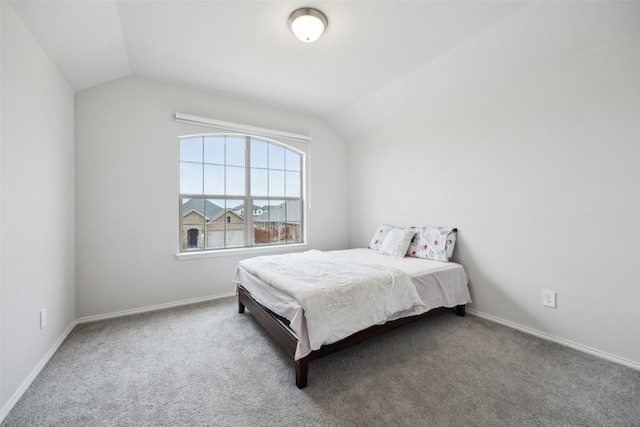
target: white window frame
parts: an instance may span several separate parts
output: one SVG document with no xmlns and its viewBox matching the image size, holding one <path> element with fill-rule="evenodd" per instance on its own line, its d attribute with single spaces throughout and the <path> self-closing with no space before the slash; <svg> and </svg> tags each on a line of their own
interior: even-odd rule
<svg viewBox="0 0 640 427">
<path fill-rule="evenodd" d="M 182 243 L 182 207 L 181 202 L 183 195 L 179 192 L 179 237 L 178 250 L 175 256 L 180 260 L 250 254 L 262 254 L 278 252 L 289 252 L 307 249 L 307 212 L 309 204 L 308 190 L 309 186 L 309 174 L 310 138 L 303 135 L 284 132 L 204 118 L 196 116 L 190 116 L 176 113 L 176 121 L 194 125 L 218 128 L 228 132 L 214 133 L 201 133 L 182 135 L 178 137 L 178 171 L 180 163 L 179 144 L 180 139 L 208 135 L 223 135 L 249 137 L 276 144 L 301 155 L 301 173 L 302 177 L 301 190 L 301 220 L 302 224 L 301 237 L 302 242 L 269 245 L 247 246 L 232 248 L 220 248 L 196 251 L 181 251 Z M 252 228 L 247 224 L 252 223 L 253 218 L 245 223 L 246 236 L 245 243 L 253 242 Z M 247 190 L 245 198 L 245 212 L 247 212 L 247 203 L 251 203 L 249 212 L 253 212 L 253 198 Z M 284 197 L 278 197 L 277 200 L 288 200 Z M 263 197 L 254 197 L 259 200 L 269 198 Z M 251 166 L 246 162 L 247 172 Z M 180 181 L 180 177 L 178 172 L 178 184 Z M 248 191 L 249 179 L 246 183 Z"/>
</svg>

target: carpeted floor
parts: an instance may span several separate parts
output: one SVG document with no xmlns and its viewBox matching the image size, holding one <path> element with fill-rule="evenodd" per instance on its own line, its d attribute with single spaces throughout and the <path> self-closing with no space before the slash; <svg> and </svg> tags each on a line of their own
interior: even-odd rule
<svg viewBox="0 0 640 427">
<path fill-rule="evenodd" d="M 234 297 L 222 300 L 77 326 L 5 420 L 1 426 L 444 426 L 640 426 L 640 372 L 470 315 L 463 318 L 445 312 L 311 363 L 308 387 L 302 390 L 295 388 L 293 363 L 262 330 L 250 313 L 238 314 Z"/>
</svg>

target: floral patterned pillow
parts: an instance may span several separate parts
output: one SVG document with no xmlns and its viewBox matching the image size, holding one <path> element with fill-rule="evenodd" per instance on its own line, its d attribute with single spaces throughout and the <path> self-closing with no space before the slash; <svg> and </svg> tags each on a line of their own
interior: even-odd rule
<svg viewBox="0 0 640 427">
<path fill-rule="evenodd" d="M 392 228 L 387 234 L 379 250 L 380 254 L 387 255 L 404 258 L 406 254 L 416 230 L 408 229 Z"/>
<path fill-rule="evenodd" d="M 409 256 L 447 262 L 451 260 L 455 245 L 457 234 L 457 228 L 435 227 L 417 227 L 413 229 L 417 231 L 408 249 L 407 254 Z"/>
<path fill-rule="evenodd" d="M 380 225 L 376 230 L 369 244 L 368 248 L 372 249 L 379 250 L 385 238 L 389 232 L 393 227 L 388 225 Z"/>
</svg>

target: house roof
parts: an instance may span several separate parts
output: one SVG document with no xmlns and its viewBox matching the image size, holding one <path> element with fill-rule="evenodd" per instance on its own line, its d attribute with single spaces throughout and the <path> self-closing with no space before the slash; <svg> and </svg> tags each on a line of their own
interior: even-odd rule
<svg viewBox="0 0 640 427">
<path fill-rule="evenodd" d="M 206 221 L 208 221 L 220 215 L 224 210 L 223 208 L 205 199 L 189 199 L 183 202 L 183 207 L 182 212 L 183 216 L 187 214 L 192 211 L 195 211 L 199 213 L 204 216 Z"/>
<path fill-rule="evenodd" d="M 260 209 L 264 210 L 263 214 L 254 216 L 254 222 L 297 222 L 301 220 L 301 204 L 297 201 L 285 201 L 284 203 L 274 206 L 260 206 L 254 205 L 254 210 Z M 214 219 L 223 213 L 225 209 L 205 199 L 188 199 L 183 204 L 183 216 L 194 210 L 204 216 L 207 222 Z M 229 210 L 236 213 L 242 206 L 238 206 Z"/>
<path fill-rule="evenodd" d="M 241 210 L 245 208 L 244 204 L 241 204 L 231 209 L 236 212 Z M 260 209 L 266 209 L 261 206 L 255 205 L 253 205 L 253 211 Z"/>
<path fill-rule="evenodd" d="M 300 221 L 302 217 L 301 212 L 301 203 L 298 201 L 288 201 L 276 206 L 265 206 L 265 212 L 261 215 L 254 216 L 254 222 L 296 222 Z"/>
</svg>

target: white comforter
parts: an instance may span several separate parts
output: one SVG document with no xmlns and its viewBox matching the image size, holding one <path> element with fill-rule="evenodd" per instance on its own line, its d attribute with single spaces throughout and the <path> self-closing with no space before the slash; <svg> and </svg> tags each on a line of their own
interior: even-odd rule
<svg viewBox="0 0 640 427">
<path fill-rule="evenodd" d="M 312 250 L 307 252 L 281 255 L 263 256 L 240 261 L 240 266 L 257 276 L 266 283 L 294 297 L 304 309 L 311 349 L 315 350 L 326 344 L 333 343 L 363 329 L 384 321 L 395 313 L 423 305 L 414 285 L 405 272 L 394 268 L 363 264 L 342 259 L 317 250 Z"/>
</svg>

